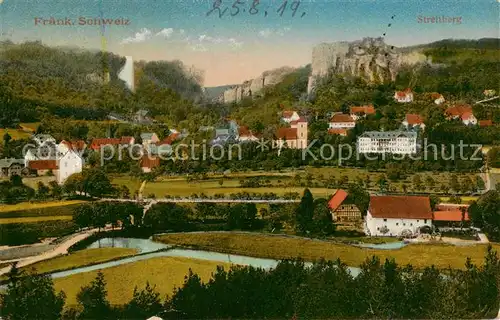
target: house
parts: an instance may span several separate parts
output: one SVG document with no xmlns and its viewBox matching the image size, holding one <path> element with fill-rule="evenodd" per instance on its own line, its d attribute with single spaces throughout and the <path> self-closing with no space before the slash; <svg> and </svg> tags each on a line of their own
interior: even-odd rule
<svg viewBox="0 0 500 320">
<path fill-rule="evenodd" d="M 365 233 L 370 236 L 403 236 L 407 237 L 415 235 L 419 233 L 421 228 L 426 226 L 432 229 L 432 224 L 433 214 L 431 209 L 429 197 L 403 196 L 371 196 L 369 206 L 365 220 Z"/>
<path fill-rule="evenodd" d="M 369 131 L 359 135 L 357 143 L 357 149 L 359 153 L 381 153 L 404 154 L 415 154 L 417 151 L 417 133 L 413 132 L 397 131 L 378 132 L 376 131 Z"/>
<path fill-rule="evenodd" d="M 146 116 L 149 112 L 147 110 L 141 109 L 134 114 L 133 119 L 134 123 L 141 124 L 149 124 L 153 123 L 153 122 L 150 117 Z"/>
<path fill-rule="evenodd" d="M 479 120 L 478 123 L 480 127 L 492 126 L 493 124 L 492 120 Z"/>
<path fill-rule="evenodd" d="M 495 90 L 490 89 L 488 90 L 484 90 L 483 93 L 486 97 L 491 97 L 495 96 L 496 92 Z"/>
<path fill-rule="evenodd" d="M 112 146 L 119 146 L 121 141 L 121 139 L 119 138 L 94 138 L 91 143 L 90 146 L 91 149 L 95 151 L 102 149 L 100 148 L 107 145 Z"/>
<path fill-rule="evenodd" d="M 23 176 L 21 175 L 26 175 L 28 170 L 25 169 L 25 163 L 24 159 L 4 158 L 6 159 L 0 159 L 0 177 L 10 177 L 14 175 Z"/>
<path fill-rule="evenodd" d="M 125 117 L 117 113 L 113 112 L 112 112 L 106 117 L 110 120 L 117 121 L 124 123 L 127 123 L 128 121 Z"/>
<path fill-rule="evenodd" d="M 442 94 L 436 93 L 431 93 L 430 97 L 434 102 L 435 104 L 439 105 L 445 102 L 444 96 Z"/>
<path fill-rule="evenodd" d="M 477 120 L 474 116 L 472 112 L 472 107 L 469 105 L 465 104 L 463 105 L 455 105 L 446 109 L 445 112 L 445 116 L 448 120 L 459 119 L 466 125 L 475 125 L 477 124 Z"/>
<path fill-rule="evenodd" d="M 301 117 L 297 120 L 290 122 L 291 127 L 287 128 L 279 128 L 276 134 L 276 138 L 273 142 L 273 148 L 278 148 L 280 149 L 285 146 L 289 148 L 296 149 L 303 149 L 307 148 L 308 126 L 306 119 Z"/>
<path fill-rule="evenodd" d="M 292 123 L 290 122 L 295 121 L 299 120 L 300 116 L 299 115 L 296 111 L 283 111 L 282 114 L 281 120 L 286 123 Z"/>
<path fill-rule="evenodd" d="M 58 168 L 57 160 L 32 160 L 27 163 L 27 167 L 32 171 L 36 171 L 36 174 L 40 176 L 45 175 L 51 172 L 55 175 L 56 174 L 59 167 Z"/>
<path fill-rule="evenodd" d="M 365 119 L 367 115 L 375 114 L 376 112 L 372 104 L 368 105 L 362 106 L 354 106 L 350 107 L 350 114 L 352 118 L 356 121 L 360 119 L 361 117 L 365 117 Z"/>
<path fill-rule="evenodd" d="M 158 142 L 148 145 L 147 148 L 149 152 L 150 153 L 154 155 L 167 155 L 171 154 L 172 150 L 171 146 L 174 142 L 180 138 L 181 134 L 177 132 L 178 133 L 173 133 L 169 135 L 169 136 Z"/>
<path fill-rule="evenodd" d="M 85 149 L 86 148 L 86 144 L 83 140 L 79 140 L 70 142 L 65 140 L 63 140 L 57 145 L 57 149 L 58 153 L 65 153 L 69 151 L 70 150 L 72 150 L 78 153 L 82 153 Z"/>
<path fill-rule="evenodd" d="M 433 224 L 437 227 L 442 230 L 447 228 L 462 227 L 466 227 L 470 226 L 470 219 L 468 213 L 468 209 L 469 205 L 463 204 L 443 204 L 445 203 L 437 205 L 433 214 Z"/>
<path fill-rule="evenodd" d="M 50 144 L 56 144 L 56 142 L 55 138 L 48 134 L 37 134 L 32 137 L 32 140 L 39 146 Z"/>
<path fill-rule="evenodd" d="M 146 173 L 152 172 L 153 169 L 160 166 L 160 158 L 155 156 L 148 155 L 144 155 L 141 159 L 140 161 L 140 165 L 143 172 Z"/>
<path fill-rule="evenodd" d="M 78 153 L 71 149 L 66 152 L 58 157 L 57 162 L 58 171 L 55 173 L 56 179 L 59 184 L 63 184 L 69 176 L 73 175 L 71 174 L 82 172 L 83 166 L 83 159 Z"/>
<path fill-rule="evenodd" d="M 413 94 L 411 89 L 409 88 L 408 88 L 403 91 L 396 91 L 394 97 L 397 102 L 402 103 L 408 103 L 413 101 Z"/>
<path fill-rule="evenodd" d="M 344 136 L 344 137 L 348 135 L 348 130 L 346 129 L 328 129 L 328 134 L 330 134 Z"/>
<path fill-rule="evenodd" d="M 421 128 L 419 129 L 423 130 L 425 129 L 425 125 L 423 120 L 421 116 L 416 114 L 406 114 L 405 120 L 402 123 L 405 128 L 408 129 Z"/>
<path fill-rule="evenodd" d="M 260 139 L 258 137 L 253 134 L 251 130 L 247 129 L 249 128 L 245 126 L 240 126 L 238 132 L 238 141 L 243 142 L 251 142 L 257 141 Z"/>
<path fill-rule="evenodd" d="M 160 141 L 156 133 L 141 133 L 140 138 L 141 136 L 142 144 L 145 146 L 156 143 Z"/>
<path fill-rule="evenodd" d="M 346 191 L 339 189 L 335 193 L 329 201 L 328 206 L 332 215 L 332 219 L 334 222 L 351 224 L 362 221 L 362 217 L 361 212 L 357 206 L 353 202 Z"/>
<path fill-rule="evenodd" d="M 347 114 L 338 113 L 333 115 L 329 122 L 329 129 L 340 129 L 338 128 L 347 129 L 355 128 L 356 122 L 351 116 Z"/>
</svg>

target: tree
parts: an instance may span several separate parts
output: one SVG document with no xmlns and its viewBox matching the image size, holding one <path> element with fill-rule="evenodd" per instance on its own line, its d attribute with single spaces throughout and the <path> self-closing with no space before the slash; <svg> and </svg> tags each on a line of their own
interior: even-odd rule
<svg viewBox="0 0 500 320">
<path fill-rule="evenodd" d="M 55 181 L 51 181 L 49 182 L 50 192 L 51 196 L 55 199 L 60 200 L 62 196 L 63 190 L 61 186 Z"/>
<path fill-rule="evenodd" d="M 37 191 L 36 195 L 38 199 L 44 200 L 47 199 L 48 196 L 50 192 L 50 189 L 41 181 L 40 180 L 37 184 Z"/>
<path fill-rule="evenodd" d="M 255 203 L 241 203 L 235 205 L 230 208 L 230 212 L 228 218 L 228 224 L 229 228 L 234 229 L 251 230 L 255 226 L 255 222 L 257 214 L 257 209 Z"/>
<path fill-rule="evenodd" d="M 11 183 L 14 187 L 18 187 L 23 186 L 22 178 L 18 175 L 13 175 L 10 177 L 10 181 Z"/>
<path fill-rule="evenodd" d="M 304 233 L 311 229 L 314 213 L 314 201 L 313 196 L 309 189 L 305 188 L 301 201 L 296 211 L 296 219 L 298 230 L 303 233 Z"/>
<path fill-rule="evenodd" d="M 76 207 L 73 211 L 73 220 L 77 226 L 81 228 L 85 228 L 91 226 L 92 226 L 93 220 L 92 222 L 93 212 L 93 206 L 90 204 L 84 204 Z"/>
<path fill-rule="evenodd" d="M 91 169 L 83 171 L 83 188 L 84 192 L 94 197 L 101 197 L 101 196 L 114 193 L 114 189 L 111 184 L 110 180 L 103 170 L 96 168 Z"/>
<path fill-rule="evenodd" d="M 472 221 L 474 225 L 482 229 L 492 239 L 496 241 L 500 238 L 500 192 L 493 190 L 484 194 L 476 201 L 471 204 L 468 210 Z"/>
<path fill-rule="evenodd" d="M 477 190 L 481 190 L 481 191 L 486 189 L 486 186 L 484 181 L 480 176 L 476 176 L 476 186 Z"/>
<path fill-rule="evenodd" d="M 332 219 L 332 215 L 328 206 L 328 202 L 325 198 L 314 199 L 314 205 L 313 228 L 313 232 L 319 234 L 326 235 L 334 233 L 335 229 L 335 225 Z"/>
<path fill-rule="evenodd" d="M 81 319 L 112 319 L 112 310 L 107 298 L 106 284 L 103 273 L 99 271 L 95 279 L 88 285 L 81 288 L 77 295 L 77 301 L 82 310 L 78 317 Z"/>
<path fill-rule="evenodd" d="M 155 290 L 155 286 L 150 286 L 149 282 L 147 282 L 145 288 L 139 292 L 137 287 L 134 288 L 133 297 L 131 301 L 126 305 L 125 310 L 126 311 L 125 316 L 131 319 L 147 319 L 158 314 L 163 308 L 160 297 L 160 294 Z"/>
<path fill-rule="evenodd" d="M 60 320 L 65 301 L 65 295 L 62 291 L 56 294 L 50 275 L 38 275 L 33 273 L 27 274 L 23 271 L 20 271 L 15 265 L 8 275 L 9 279 L 9 283 L 5 292 L 0 295 L 1 302 L 0 310 L 3 317 L 10 320 L 26 320 L 30 319 L 39 320 Z"/>
<path fill-rule="evenodd" d="M 417 173 L 415 176 L 414 174 L 413 181 L 412 179 L 413 185 L 415 190 L 419 190 L 422 189 L 422 181 L 419 175 Z"/>
</svg>

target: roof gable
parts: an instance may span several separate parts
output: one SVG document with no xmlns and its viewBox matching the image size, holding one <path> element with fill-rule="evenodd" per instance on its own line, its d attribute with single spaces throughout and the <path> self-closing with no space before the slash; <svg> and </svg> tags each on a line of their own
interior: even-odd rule
<svg viewBox="0 0 500 320">
<path fill-rule="evenodd" d="M 345 191 L 341 189 L 337 190 L 330 200 L 329 199 L 328 205 L 331 211 L 333 211 L 337 210 L 340 205 L 344 202 L 348 195 L 349 194 Z"/>
</svg>

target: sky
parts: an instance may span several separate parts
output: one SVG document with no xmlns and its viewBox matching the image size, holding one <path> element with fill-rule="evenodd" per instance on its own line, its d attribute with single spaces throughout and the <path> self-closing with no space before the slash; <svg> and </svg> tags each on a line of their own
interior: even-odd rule
<svg viewBox="0 0 500 320">
<path fill-rule="evenodd" d="M 313 46 L 324 42 L 351 41 L 369 37 L 384 37 L 385 42 L 396 47 L 420 44 L 449 38 L 464 39 L 477 39 L 487 37 L 499 37 L 500 0 L 463 0 L 459 1 L 439 0 L 361 0 L 357 1 L 317 0 L 294 1 L 290 0 L 221 0 L 221 18 L 216 10 L 207 15 L 217 0 L 16 0 L 0 0 L 0 40 L 10 39 L 15 42 L 39 40 L 48 45 L 74 46 L 91 49 L 102 49 L 124 56 L 132 56 L 134 60 L 179 60 L 204 71 L 205 87 L 240 83 L 258 76 L 264 71 L 284 66 L 297 67 L 311 62 Z M 461 17 L 461 23 L 422 23 L 422 17 Z M 120 20 L 121 24 L 108 24 L 104 29 L 98 25 L 91 25 L 87 20 L 102 19 Z M 73 25 L 49 25 L 50 18 L 73 23 Z M 286 1 L 286 6 L 281 15 L 278 11 Z M 250 11 L 253 2 L 258 3 L 255 10 Z"/>
</svg>

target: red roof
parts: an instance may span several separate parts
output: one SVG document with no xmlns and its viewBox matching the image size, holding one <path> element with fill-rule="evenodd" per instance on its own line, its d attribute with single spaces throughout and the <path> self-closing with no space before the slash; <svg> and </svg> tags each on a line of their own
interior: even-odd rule
<svg viewBox="0 0 500 320">
<path fill-rule="evenodd" d="M 54 170 L 58 169 L 57 161 L 55 160 L 33 160 L 28 162 L 28 168 L 35 170 Z"/>
<path fill-rule="evenodd" d="M 441 95 L 443 94 L 436 93 L 432 93 L 431 95 L 431 99 L 437 100 L 435 99 L 445 98 Z"/>
<path fill-rule="evenodd" d="M 470 206 L 467 204 L 456 204 L 442 203 L 436 205 L 436 211 L 458 211 L 462 209 L 460 208 L 466 208 L 466 209 Z"/>
<path fill-rule="evenodd" d="M 141 167 L 144 168 L 154 168 L 159 166 L 160 164 L 160 158 L 156 157 L 152 157 L 148 155 L 145 155 L 141 158 L 140 163 Z"/>
<path fill-rule="evenodd" d="M 396 91 L 396 96 L 399 98 L 404 98 L 408 95 L 412 93 L 412 90 L 409 88 L 408 88 L 403 91 Z"/>
<path fill-rule="evenodd" d="M 330 120 L 330 122 L 339 123 L 344 123 L 348 122 L 351 123 L 356 121 L 349 115 L 347 114 L 339 114 L 341 113 L 333 115 L 333 116 Z"/>
<path fill-rule="evenodd" d="M 460 210 L 456 210 L 450 211 L 452 210 L 448 210 L 444 211 L 435 211 L 433 220 L 438 221 L 458 221 L 458 222 L 462 221 L 462 211 Z M 469 221 L 469 217 L 467 212 L 465 212 L 464 217 L 464 221 Z"/>
<path fill-rule="evenodd" d="M 335 134 L 345 136 L 347 136 L 348 131 L 347 129 L 339 128 L 337 129 L 329 129 L 328 132 L 330 134 Z"/>
<path fill-rule="evenodd" d="M 277 136 L 278 139 L 289 140 L 293 140 L 297 139 L 297 129 L 295 128 L 279 128 L 276 136 Z"/>
<path fill-rule="evenodd" d="M 85 141 L 81 140 L 71 141 L 72 148 L 75 150 L 81 150 L 85 149 L 86 145 Z"/>
<path fill-rule="evenodd" d="M 467 120 L 473 117 L 473 116 L 472 112 L 464 112 L 461 116 L 462 120 Z"/>
<path fill-rule="evenodd" d="M 347 198 L 348 194 L 347 192 L 341 189 L 340 189 L 338 190 L 337 190 L 330 200 L 329 199 L 328 205 L 331 211 L 335 211 L 343 202 L 346 198 Z"/>
<path fill-rule="evenodd" d="M 406 121 L 411 125 L 418 125 L 423 123 L 423 121 L 420 115 L 414 114 L 406 114 Z"/>
<path fill-rule="evenodd" d="M 307 122 L 307 120 L 303 117 L 301 117 L 297 120 L 295 120 L 289 123 L 292 125 L 296 125 L 295 124 Z"/>
<path fill-rule="evenodd" d="M 456 105 L 446 109 L 445 113 L 448 115 L 453 116 L 460 116 L 465 113 L 472 113 L 472 107 L 469 105 Z"/>
<path fill-rule="evenodd" d="M 369 211 L 372 217 L 379 218 L 411 219 L 432 219 L 433 214 L 430 205 L 429 197 L 401 196 L 371 196 L 370 199 Z"/>
<path fill-rule="evenodd" d="M 177 133 L 172 133 L 168 136 L 162 140 L 155 143 L 155 145 L 159 146 L 164 145 L 171 145 L 180 135 L 180 133 L 179 133 L 175 132 Z"/>
<path fill-rule="evenodd" d="M 480 126 L 492 126 L 493 124 L 492 120 L 480 120 L 479 123 Z"/>
<path fill-rule="evenodd" d="M 360 106 L 356 106 L 350 107 L 350 113 L 352 114 L 359 113 L 370 114 L 374 114 L 375 112 L 373 105 L 369 104 L 371 105 Z"/>
<path fill-rule="evenodd" d="M 282 116 L 282 117 L 287 118 L 288 118 L 292 117 L 295 111 L 291 111 L 287 110 L 288 111 L 283 111 Z"/>
<path fill-rule="evenodd" d="M 120 142 L 120 144 L 132 144 L 132 142 L 134 139 L 134 137 L 128 136 L 122 136 Z"/>
<path fill-rule="evenodd" d="M 91 148 L 95 150 L 100 148 L 101 146 L 106 145 L 119 145 L 121 141 L 121 139 L 119 138 L 96 138 L 92 140 L 91 144 Z"/>
</svg>

